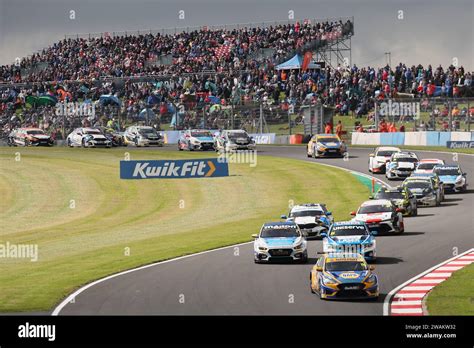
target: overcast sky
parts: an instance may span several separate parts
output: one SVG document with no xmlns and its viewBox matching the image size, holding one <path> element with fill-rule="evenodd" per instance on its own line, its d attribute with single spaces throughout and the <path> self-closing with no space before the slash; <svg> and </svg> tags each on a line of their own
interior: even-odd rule
<svg viewBox="0 0 474 348">
<path fill-rule="evenodd" d="M 63 38 L 65 34 L 96 32 L 108 32 L 130 30 L 242 23 L 282 20 L 288 19 L 288 11 L 293 10 L 296 19 L 355 16 L 355 35 L 352 41 L 352 63 L 380 66 L 386 63 L 384 52 L 391 52 L 392 64 L 403 62 L 409 64 L 427 64 L 448 66 L 455 57 L 466 69 L 474 70 L 474 2 L 470 0 L 296 0 L 290 1 L 272 0 L 0 0 L 0 64 L 10 64 L 18 57 L 26 56 Z M 184 11 L 185 20 L 178 19 L 180 9 Z M 70 10 L 75 11 L 75 19 L 70 19 Z M 403 11 L 401 20 L 399 11 Z"/>
</svg>

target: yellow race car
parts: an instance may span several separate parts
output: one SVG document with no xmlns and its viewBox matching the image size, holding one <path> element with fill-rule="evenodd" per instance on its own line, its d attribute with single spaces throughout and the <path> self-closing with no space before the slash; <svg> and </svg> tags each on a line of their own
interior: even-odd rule
<svg viewBox="0 0 474 348">
<path fill-rule="evenodd" d="M 317 262 L 310 273 L 310 287 L 312 293 L 318 293 L 321 299 L 377 299 L 379 295 L 378 277 L 372 271 L 376 267 L 372 265 L 369 266 L 364 258 L 361 254 L 353 253 L 329 253 L 323 255 Z"/>
<path fill-rule="evenodd" d="M 307 156 L 316 158 L 321 157 L 344 157 L 347 150 L 346 146 L 342 140 L 336 135 L 332 134 L 318 134 L 313 136 L 310 140 L 307 145 Z"/>
</svg>

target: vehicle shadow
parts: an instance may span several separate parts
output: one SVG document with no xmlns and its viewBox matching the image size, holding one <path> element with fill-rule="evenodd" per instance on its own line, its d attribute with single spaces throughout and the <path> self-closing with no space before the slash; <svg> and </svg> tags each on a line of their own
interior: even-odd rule
<svg viewBox="0 0 474 348">
<path fill-rule="evenodd" d="M 421 235 L 426 233 L 424 232 L 412 232 L 408 231 L 400 234 L 390 233 L 384 234 L 380 234 L 376 235 L 376 239 L 378 237 L 399 237 L 415 235 Z"/>
<path fill-rule="evenodd" d="M 423 217 L 433 216 L 436 214 L 422 214 L 418 213 L 417 216 L 408 217 L 408 218 L 412 218 Z"/>
<path fill-rule="evenodd" d="M 376 300 L 372 299 L 339 299 L 336 301 L 345 302 L 366 303 L 383 303 L 387 294 L 383 293 L 379 293 L 379 297 Z"/>
<path fill-rule="evenodd" d="M 374 266 L 381 265 L 385 265 L 396 264 L 404 262 L 403 259 L 402 259 L 395 257 L 383 257 L 377 256 L 376 261 L 370 264 L 376 265 Z"/>
<path fill-rule="evenodd" d="M 440 204 L 440 207 L 455 206 L 459 205 L 456 203 L 446 203 L 446 200 L 444 201 Z"/>
<path fill-rule="evenodd" d="M 464 199 L 460 198 L 445 198 L 441 204 L 445 203 L 446 202 L 454 202 L 461 201 Z"/>
</svg>

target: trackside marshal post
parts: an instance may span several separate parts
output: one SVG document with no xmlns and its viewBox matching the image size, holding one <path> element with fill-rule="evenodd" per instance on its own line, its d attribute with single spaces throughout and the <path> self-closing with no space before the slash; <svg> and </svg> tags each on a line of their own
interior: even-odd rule
<svg viewBox="0 0 474 348">
<path fill-rule="evenodd" d="M 171 160 L 146 160 L 124 161 L 120 161 L 120 179 L 164 179 L 195 178 L 218 177 L 228 176 L 228 163 L 216 160 L 218 158 L 212 158 L 208 159 Z"/>
</svg>

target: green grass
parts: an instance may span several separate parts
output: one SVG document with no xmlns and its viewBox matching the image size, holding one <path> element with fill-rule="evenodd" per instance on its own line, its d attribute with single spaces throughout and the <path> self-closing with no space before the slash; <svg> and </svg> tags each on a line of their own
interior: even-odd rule
<svg viewBox="0 0 474 348">
<path fill-rule="evenodd" d="M 0 148 L 0 243 L 23 244 L 38 244 L 40 258 L 36 263 L 29 260 L 0 258 L 0 312 L 41 311 L 50 310 L 63 298 L 77 288 L 89 282 L 120 271 L 161 260 L 251 240 L 251 234 L 257 232 L 263 222 L 279 219 L 280 214 L 287 212 L 289 203 L 321 201 L 327 203 L 337 219 L 348 219 L 348 213 L 367 197 L 367 189 L 347 172 L 304 161 L 259 156 L 257 166 L 253 168 L 244 164 L 230 164 L 230 177 L 205 179 L 119 180 L 119 162 L 128 151 L 133 159 L 177 159 L 216 156 L 212 153 L 198 153 L 128 149 L 73 149 L 57 147 L 53 148 Z M 15 152 L 21 153 L 21 161 L 15 161 Z M 71 199 L 76 204 L 71 209 Z"/>
<path fill-rule="evenodd" d="M 450 278 L 436 286 L 428 296 L 427 301 L 427 308 L 430 315 L 474 315 L 474 264 L 472 264 L 458 271 L 454 272 Z"/>
</svg>

